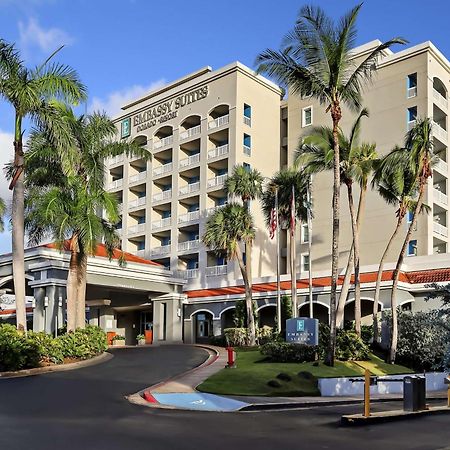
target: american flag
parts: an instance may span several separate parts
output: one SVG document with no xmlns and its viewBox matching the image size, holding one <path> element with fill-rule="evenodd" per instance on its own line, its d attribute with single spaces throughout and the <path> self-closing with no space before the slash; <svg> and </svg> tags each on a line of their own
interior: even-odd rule
<svg viewBox="0 0 450 450">
<path fill-rule="evenodd" d="M 292 186 L 291 209 L 290 207 L 290 224 L 291 236 L 294 236 L 295 231 L 296 219 L 295 221 L 296 214 L 295 201 L 295 197 L 294 186 Z"/>
<path fill-rule="evenodd" d="M 277 213 L 275 208 L 272 208 L 270 214 L 270 239 L 272 239 L 275 237 L 275 233 L 277 229 L 278 223 L 277 217 Z"/>
</svg>

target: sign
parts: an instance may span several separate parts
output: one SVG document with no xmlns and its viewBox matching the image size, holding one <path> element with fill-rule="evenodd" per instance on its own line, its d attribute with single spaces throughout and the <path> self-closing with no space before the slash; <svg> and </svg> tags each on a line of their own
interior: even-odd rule
<svg viewBox="0 0 450 450">
<path fill-rule="evenodd" d="M 131 132 L 131 118 L 125 118 L 127 119 L 123 119 L 121 123 L 121 138 L 125 138 L 130 136 Z"/>
<path fill-rule="evenodd" d="M 294 318 L 286 320 L 286 341 L 292 343 L 316 346 L 318 345 L 319 333 L 319 323 L 318 319 L 308 318 Z"/>
</svg>

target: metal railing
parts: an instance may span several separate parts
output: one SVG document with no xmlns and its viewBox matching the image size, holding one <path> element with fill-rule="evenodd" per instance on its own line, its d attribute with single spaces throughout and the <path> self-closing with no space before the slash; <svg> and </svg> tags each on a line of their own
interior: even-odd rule
<svg viewBox="0 0 450 450">
<path fill-rule="evenodd" d="M 173 166 L 172 162 L 171 162 L 160 166 L 153 169 L 153 175 L 154 177 L 167 173 L 171 172 L 173 170 Z"/>
<path fill-rule="evenodd" d="M 200 212 L 198 210 L 196 211 L 192 211 L 185 214 L 182 214 L 178 216 L 178 223 L 185 223 L 194 221 L 199 220 L 200 216 Z"/>
<path fill-rule="evenodd" d="M 184 131 L 180 132 L 180 140 L 184 140 L 192 137 L 201 133 L 201 125 L 197 125 L 197 126 L 192 127 Z"/>
<path fill-rule="evenodd" d="M 188 184 L 185 186 L 180 187 L 179 191 L 179 195 L 184 195 L 199 191 L 200 189 L 200 182 L 194 182 L 196 183 L 192 183 Z"/>
<path fill-rule="evenodd" d="M 223 174 L 210 179 L 208 179 L 207 186 L 209 188 L 220 186 L 224 184 L 228 176 L 227 174 Z"/>
<path fill-rule="evenodd" d="M 196 250 L 199 248 L 200 242 L 199 240 L 191 240 L 189 241 L 179 242 L 178 245 L 178 251 L 187 251 Z"/>
<path fill-rule="evenodd" d="M 152 248 L 150 252 L 151 256 L 159 256 L 169 254 L 171 251 L 171 246 L 169 243 L 168 245 L 164 245 Z"/>
<path fill-rule="evenodd" d="M 173 142 L 173 135 L 171 135 L 166 137 L 165 137 L 155 141 L 154 140 L 153 147 L 154 150 L 163 148 L 172 144 Z"/>
<path fill-rule="evenodd" d="M 145 196 L 128 202 L 128 209 L 130 209 L 138 207 L 145 206 L 146 202 L 146 198 Z"/>
<path fill-rule="evenodd" d="M 129 178 L 129 184 L 131 184 L 139 182 L 145 180 L 147 176 L 147 172 L 145 170 L 134 175 L 131 175 Z"/>
<path fill-rule="evenodd" d="M 213 129 L 229 124 L 229 114 L 226 114 L 208 122 L 208 129 Z"/>
<path fill-rule="evenodd" d="M 446 194 L 435 188 L 433 188 L 433 200 L 437 202 L 446 205 L 448 204 L 448 197 Z"/>
<path fill-rule="evenodd" d="M 448 229 L 447 227 L 436 222 L 433 222 L 433 230 L 435 233 L 445 237 L 448 237 Z"/>
<path fill-rule="evenodd" d="M 167 189 L 169 190 L 162 191 L 154 194 L 152 198 L 153 203 L 154 202 L 158 202 L 166 200 L 170 200 L 172 196 L 172 189 Z"/>
<path fill-rule="evenodd" d="M 433 88 L 433 101 L 444 110 L 448 109 L 448 101 L 440 92 Z"/>
<path fill-rule="evenodd" d="M 226 275 L 227 273 L 227 265 L 220 265 L 218 266 L 214 266 L 206 267 L 205 274 L 207 276 L 217 276 Z"/>
<path fill-rule="evenodd" d="M 151 226 L 152 230 L 167 227 L 171 225 L 171 217 L 167 217 L 169 218 L 165 218 L 154 221 L 152 221 Z"/>
<path fill-rule="evenodd" d="M 197 163 L 200 161 L 200 153 L 196 153 L 196 154 L 190 156 L 179 161 L 179 167 L 182 168 L 188 167 Z"/>
<path fill-rule="evenodd" d="M 128 227 L 127 232 L 128 230 L 128 234 L 134 234 L 144 232 L 146 224 L 144 223 L 140 223 L 142 224 L 138 224 Z"/>
<path fill-rule="evenodd" d="M 207 160 L 226 155 L 228 155 L 229 151 L 229 144 L 224 144 L 208 151 L 207 156 Z"/>
</svg>

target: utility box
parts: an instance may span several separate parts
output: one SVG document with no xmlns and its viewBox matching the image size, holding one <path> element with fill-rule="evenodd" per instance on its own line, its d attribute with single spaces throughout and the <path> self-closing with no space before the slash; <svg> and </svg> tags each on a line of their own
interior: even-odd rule
<svg viewBox="0 0 450 450">
<path fill-rule="evenodd" d="M 426 409 L 426 381 L 425 377 L 419 376 L 406 376 L 403 380 L 404 411 L 420 411 Z"/>
</svg>

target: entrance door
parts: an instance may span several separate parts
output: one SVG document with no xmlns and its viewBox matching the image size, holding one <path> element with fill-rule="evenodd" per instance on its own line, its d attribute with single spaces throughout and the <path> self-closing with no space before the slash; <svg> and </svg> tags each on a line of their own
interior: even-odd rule
<svg viewBox="0 0 450 450">
<path fill-rule="evenodd" d="M 213 335 L 212 324 L 212 317 L 210 313 L 204 312 L 196 314 L 196 341 L 200 343 L 209 341 L 209 337 Z"/>
</svg>

